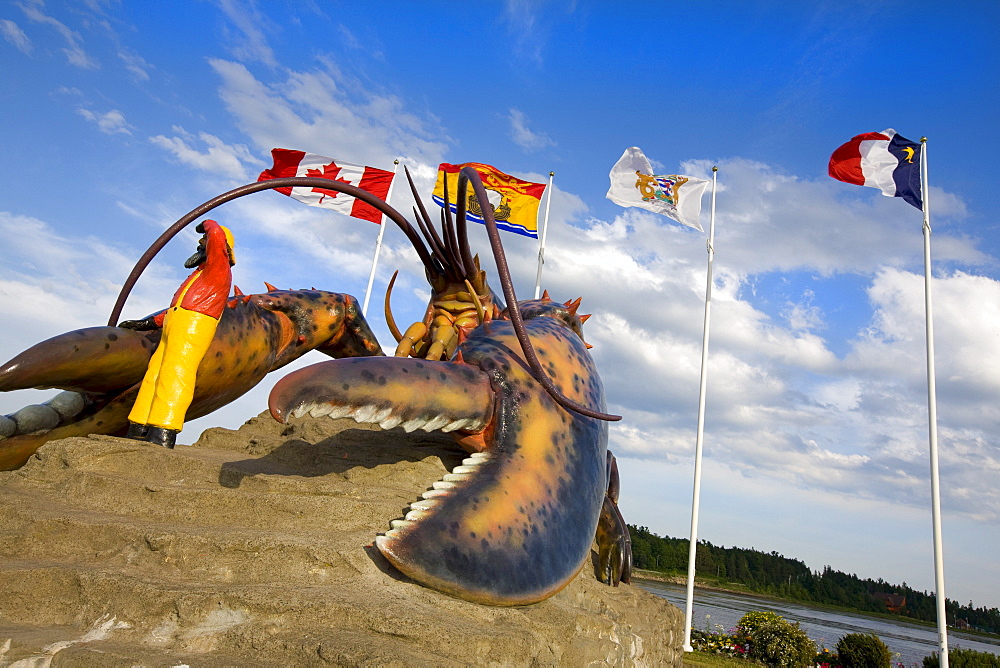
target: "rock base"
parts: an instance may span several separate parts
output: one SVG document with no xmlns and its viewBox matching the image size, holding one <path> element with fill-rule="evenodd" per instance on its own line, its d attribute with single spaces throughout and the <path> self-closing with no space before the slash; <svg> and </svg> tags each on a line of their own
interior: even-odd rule
<svg viewBox="0 0 1000 668">
<path fill-rule="evenodd" d="M 284 426 L 262 415 L 237 430 L 209 429 L 196 444 L 170 450 L 104 435 L 49 442 L 20 470 L 0 474 L 0 666 L 223 665 L 463 666 L 468 665 L 682 665 L 683 615 L 675 606 L 634 586 L 609 587 L 598 582 L 590 565 L 558 595 L 535 605 L 511 608 L 488 607 L 457 600 L 415 583 L 398 573 L 372 546 L 374 537 L 464 456 L 446 437 L 382 430 L 345 420 L 304 420 Z"/>
</svg>

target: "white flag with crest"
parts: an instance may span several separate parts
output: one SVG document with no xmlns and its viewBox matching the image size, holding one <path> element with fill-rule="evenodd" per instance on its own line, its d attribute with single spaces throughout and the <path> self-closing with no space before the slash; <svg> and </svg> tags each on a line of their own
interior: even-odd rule
<svg viewBox="0 0 1000 668">
<path fill-rule="evenodd" d="M 638 147 L 629 147 L 610 171 L 610 188 L 606 196 L 612 201 L 624 207 L 639 207 L 668 217 L 686 226 L 703 231 L 699 221 L 702 196 L 710 181 L 682 175 L 654 175 L 649 161 Z"/>
</svg>

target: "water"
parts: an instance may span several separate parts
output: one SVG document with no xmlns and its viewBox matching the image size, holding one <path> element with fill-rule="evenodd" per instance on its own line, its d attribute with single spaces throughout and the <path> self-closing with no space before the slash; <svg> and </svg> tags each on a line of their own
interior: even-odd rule
<svg viewBox="0 0 1000 668">
<path fill-rule="evenodd" d="M 875 633 L 894 654 L 894 662 L 907 667 L 922 667 L 922 658 L 938 651 L 938 635 L 936 627 L 918 625 L 901 619 L 891 620 L 809 607 L 803 604 L 779 601 L 734 593 L 695 589 L 692 614 L 692 626 L 697 629 L 718 630 L 719 624 L 726 633 L 749 611 L 773 611 L 789 621 L 798 623 L 820 649 L 826 647 L 833 651 L 838 640 L 848 633 Z M 948 628 L 949 649 L 959 648 L 1000 654 L 1000 639 L 993 641 Z M 685 586 L 643 580 L 639 583 L 642 588 L 673 603 L 684 611 L 687 592 Z"/>
</svg>

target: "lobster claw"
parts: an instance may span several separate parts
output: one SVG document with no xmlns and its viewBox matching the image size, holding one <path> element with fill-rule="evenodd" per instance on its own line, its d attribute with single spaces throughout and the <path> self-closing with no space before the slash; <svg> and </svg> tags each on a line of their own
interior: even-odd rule
<svg viewBox="0 0 1000 668">
<path fill-rule="evenodd" d="M 607 451 L 608 480 L 608 490 L 603 503 L 595 539 L 598 547 L 598 579 L 607 584 L 616 586 L 621 582 L 630 583 L 632 563 L 632 554 L 630 534 L 617 505 L 620 486 L 616 460 L 612 453 Z"/>
</svg>

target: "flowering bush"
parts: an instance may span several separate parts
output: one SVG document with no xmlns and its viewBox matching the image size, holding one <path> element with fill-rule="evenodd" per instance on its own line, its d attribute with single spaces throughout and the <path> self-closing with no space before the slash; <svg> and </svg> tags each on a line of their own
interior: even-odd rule
<svg viewBox="0 0 1000 668">
<path fill-rule="evenodd" d="M 718 654 L 733 657 L 741 657 L 745 655 L 746 648 L 733 636 L 720 631 L 715 632 L 692 629 L 691 636 L 691 645 L 693 649 L 707 653 Z"/>
<path fill-rule="evenodd" d="M 813 665 L 819 668 L 839 668 L 840 664 L 838 654 L 830 652 L 829 648 L 823 647 L 822 650 L 817 653 L 813 661 Z"/>
<path fill-rule="evenodd" d="M 738 623 L 735 634 L 738 641 L 747 647 L 747 658 L 782 668 L 795 668 L 813 665 L 817 652 L 815 644 L 797 623 L 792 624 L 773 612 L 752 611 L 746 614 Z"/>
</svg>

